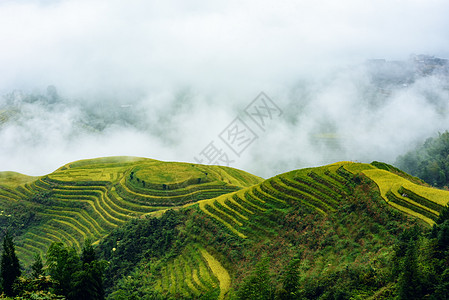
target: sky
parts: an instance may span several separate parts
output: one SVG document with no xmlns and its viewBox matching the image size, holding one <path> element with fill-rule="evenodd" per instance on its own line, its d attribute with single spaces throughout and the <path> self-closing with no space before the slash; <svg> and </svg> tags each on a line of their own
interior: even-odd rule
<svg viewBox="0 0 449 300">
<path fill-rule="evenodd" d="M 375 160 L 394 162 L 395 158 L 426 138 L 449 128 L 446 110 L 448 97 L 447 81 L 435 76 L 421 78 L 409 86 L 394 90 L 387 98 L 374 105 L 370 99 L 376 99 L 364 65 L 368 59 L 407 60 L 413 54 L 424 54 L 449 59 L 449 3 L 444 0 L 387 0 L 358 1 L 354 0 L 248 1 L 128 1 L 70 0 L 62 1 L 0 0 L 0 96 L 19 91 L 25 94 L 45 94 L 49 85 L 55 86 L 64 103 L 49 107 L 39 103 L 21 105 L 19 117 L 0 126 L 0 170 L 12 170 L 32 175 L 44 175 L 73 160 L 110 155 L 134 155 L 163 160 L 194 162 L 211 142 L 233 161 L 231 166 L 265 177 L 294 169 L 344 160 L 368 162 Z M 237 117 L 258 137 L 237 155 L 219 136 L 233 126 Z M 278 109 L 262 130 L 244 111 L 262 91 Z M 99 132 L 79 125 L 87 111 L 98 119 L 110 117 Z M 113 115 L 120 119 L 125 115 L 129 121 L 114 121 Z M 0 99 L 0 111 L 6 102 Z"/>
</svg>

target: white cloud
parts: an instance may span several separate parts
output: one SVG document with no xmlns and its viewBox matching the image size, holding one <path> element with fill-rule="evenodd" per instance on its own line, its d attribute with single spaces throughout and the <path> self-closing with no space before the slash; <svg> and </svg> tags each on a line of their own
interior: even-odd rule
<svg viewBox="0 0 449 300">
<path fill-rule="evenodd" d="M 2 159 L 0 169 L 13 169 L 35 173 L 57 167 L 52 157 L 58 157 L 58 163 L 91 155 L 122 154 L 150 156 L 157 159 L 188 160 L 200 151 L 204 142 L 214 138 L 262 89 L 284 106 L 286 113 L 274 130 L 261 137 L 274 146 L 250 149 L 236 166 L 271 176 L 269 169 L 286 171 L 290 162 L 296 166 L 318 163 L 336 158 L 373 159 L 391 158 L 417 139 L 445 128 L 448 124 L 444 116 L 434 122 L 413 122 L 412 133 L 396 134 L 422 112 L 430 119 L 438 115 L 437 109 L 424 103 L 422 91 L 431 89 L 438 92 L 444 101 L 448 95 L 438 82 L 419 82 L 405 92 L 394 97 L 389 105 L 373 113 L 363 103 L 363 88 L 368 82 L 364 72 L 342 67 L 371 58 L 405 59 L 413 52 L 449 57 L 448 19 L 449 7 L 446 0 L 342 1 L 321 0 L 287 1 L 227 1 L 222 3 L 198 1 L 107 1 L 101 0 L 29 1 L 0 1 L 0 92 L 5 93 L 18 88 L 27 91 L 44 90 L 48 84 L 55 84 L 63 97 L 88 105 L 100 107 L 113 99 L 119 104 L 133 104 L 145 119 L 147 131 L 120 126 L 108 128 L 102 136 L 79 136 L 73 141 L 72 123 L 77 117 L 69 111 L 67 116 L 32 117 L 23 127 L 2 129 L 0 136 L 8 143 L 0 146 Z M 348 138 L 348 145 L 356 145 L 359 150 L 341 145 L 339 154 L 308 151 L 314 147 L 324 149 L 327 142 L 310 140 L 309 133 L 313 134 L 321 126 L 334 126 L 337 134 Z M 53 138 L 45 137 L 35 144 L 28 144 L 30 132 L 17 133 L 28 126 L 35 128 L 38 137 L 50 127 Z M 187 90 L 193 95 L 182 105 L 176 101 L 177 92 Z M 295 94 L 300 81 L 308 83 L 306 94 Z M 398 120 L 394 110 L 408 107 Z M 113 144 L 121 133 L 126 143 Z M 66 148 L 76 142 L 81 146 L 75 151 Z M 259 159 L 273 160 L 262 168 Z M 40 164 L 33 163 L 36 153 L 42 158 Z M 27 154 L 30 145 L 36 148 L 33 154 Z M 281 155 L 277 154 L 281 144 L 285 145 Z M 410 97 L 414 100 L 404 105 L 403 101 Z M 389 146 L 376 147 L 375 142 Z M 390 134 L 382 134 L 388 126 Z M 294 151 L 302 147 L 301 155 Z M 291 124 L 288 118 L 297 120 Z"/>
</svg>

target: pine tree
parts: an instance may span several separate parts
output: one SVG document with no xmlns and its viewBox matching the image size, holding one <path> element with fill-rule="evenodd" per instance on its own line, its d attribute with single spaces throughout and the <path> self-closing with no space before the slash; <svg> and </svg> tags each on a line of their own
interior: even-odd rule
<svg viewBox="0 0 449 300">
<path fill-rule="evenodd" d="M 272 284 L 269 273 L 269 261 L 265 258 L 260 261 L 251 275 L 246 278 L 243 283 L 238 292 L 238 299 L 264 300 L 268 300 L 273 298 L 273 289 Z"/>
<path fill-rule="evenodd" d="M 53 279 L 58 283 L 55 292 L 63 295 L 69 300 L 73 299 L 94 300 L 104 299 L 103 280 L 103 274 L 105 267 L 105 262 L 97 260 L 94 248 L 89 240 L 87 240 L 80 255 L 76 252 L 74 248 L 65 247 L 62 243 L 55 243 L 50 246 L 47 255 L 47 264 L 49 272 Z"/>
<path fill-rule="evenodd" d="M 44 274 L 43 268 L 43 264 L 41 256 L 39 254 L 35 254 L 34 259 L 35 259 L 34 263 L 31 266 L 31 276 L 36 279 L 40 276 Z"/>
<path fill-rule="evenodd" d="M 99 300 L 104 299 L 103 281 L 103 277 L 104 265 L 102 261 L 98 261 L 96 257 L 95 251 L 90 241 L 87 239 L 83 248 L 81 255 L 82 269 L 74 275 L 74 283 L 73 298 L 76 299 L 95 300 Z"/>
<path fill-rule="evenodd" d="M 299 266 L 300 260 L 295 258 L 290 261 L 290 262 L 285 271 L 282 282 L 283 284 L 283 292 L 281 298 L 284 299 L 298 299 L 297 295 L 299 284 Z"/>
<path fill-rule="evenodd" d="M 440 212 L 440 213 L 435 223 L 436 223 L 436 225 L 442 224 L 444 221 L 449 220 L 449 205 L 446 205 Z"/>
<path fill-rule="evenodd" d="M 9 232 L 6 232 L 3 242 L 3 251 L 1 257 L 1 275 L 3 292 L 8 296 L 14 296 L 14 291 L 13 287 L 14 283 L 21 274 L 19 261 L 15 253 L 15 249 L 12 237 L 10 236 Z"/>
<path fill-rule="evenodd" d="M 74 288 L 74 275 L 81 269 L 81 265 L 79 256 L 74 248 L 65 247 L 62 243 L 53 243 L 50 247 L 47 253 L 47 265 L 50 276 L 58 283 L 55 289 L 55 293 L 63 295 L 69 299 L 75 299 L 69 296 L 72 295 Z"/>
<path fill-rule="evenodd" d="M 96 260 L 96 256 L 95 251 L 90 240 L 86 240 L 84 246 L 82 250 L 81 256 L 81 260 L 83 264 L 89 264 Z"/>
<path fill-rule="evenodd" d="M 411 239 L 408 244 L 402 267 L 402 273 L 399 278 L 399 298 L 405 300 L 416 299 L 420 299 L 421 289 L 420 275 L 419 273 L 417 259 L 417 245 L 418 241 L 415 241 Z"/>
</svg>

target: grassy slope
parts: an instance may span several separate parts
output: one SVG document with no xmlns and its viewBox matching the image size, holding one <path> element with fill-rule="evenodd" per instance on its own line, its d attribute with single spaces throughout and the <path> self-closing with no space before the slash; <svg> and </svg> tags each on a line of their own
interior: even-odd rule
<svg viewBox="0 0 449 300">
<path fill-rule="evenodd" d="M 269 179 L 258 185 L 212 199 L 200 201 L 199 206 L 202 211 L 221 223 L 238 236 L 245 238 L 248 228 L 245 224 L 250 223 L 255 214 L 264 210 L 264 204 L 271 202 L 278 203 L 281 207 L 289 201 L 298 201 L 319 213 L 324 215 L 335 210 L 340 204 L 339 200 L 345 197 L 349 192 L 347 184 L 349 179 L 358 174 L 363 174 L 376 183 L 381 195 L 387 203 L 405 213 L 416 217 L 432 225 L 443 207 L 449 202 L 449 192 L 432 188 L 414 183 L 407 179 L 407 174 L 398 175 L 368 164 L 341 162 L 318 168 L 298 170 L 282 174 Z"/>
<path fill-rule="evenodd" d="M 326 278 L 332 274 L 340 274 L 343 279 L 348 269 L 364 273 L 367 266 L 380 270 L 384 268 L 393 243 L 398 233 L 412 224 L 415 217 L 424 224 L 431 224 L 449 198 L 449 193 L 424 186 L 413 178 L 384 164 L 365 164 L 342 162 L 322 167 L 292 171 L 265 180 L 241 171 L 224 167 L 162 162 L 148 159 L 115 157 L 75 162 L 64 166 L 53 173 L 30 181 L 22 179 L 0 181 L 0 197 L 16 202 L 26 202 L 35 205 L 40 221 L 17 238 L 18 252 L 23 261 L 29 262 L 34 252 L 43 253 L 52 241 L 62 241 L 78 247 L 88 237 L 99 241 L 115 228 L 133 218 L 173 208 L 181 208 L 189 221 L 180 226 L 186 243 L 178 254 L 164 262 L 162 268 L 155 272 L 156 280 L 149 283 L 152 289 L 168 295 L 198 296 L 206 293 L 222 298 L 229 297 L 260 258 L 267 255 L 271 258 L 271 269 L 274 278 L 279 278 L 282 270 L 291 258 L 299 255 L 302 259 L 301 268 L 301 283 L 309 287 L 306 293 L 319 294 L 322 287 L 312 285 L 310 278 Z M 378 291 L 382 284 L 370 283 L 372 288 L 362 293 L 367 297 Z"/>
<path fill-rule="evenodd" d="M 2 186 L 4 186 L 12 188 L 19 186 L 18 185 L 27 183 L 37 179 L 37 177 L 31 176 L 26 175 L 15 172 L 7 171 L 3 171 L 5 172 L 0 172 L 0 181 Z"/>
<path fill-rule="evenodd" d="M 198 254 L 198 247 L 206 249 L 214 259 L 220 262 L 230 279 L 231 285 L 222 285 L 220 279 L 220 297 L 231 297 L 233 290 L 237 289 L 258 260 L 265 256 L 270 257 L 272 277 L 279 279 L 284 268 L 292 257 L 301 257 L 301 280 L 306 297 L 316 298 L 329 287 L 317 286 L 315 282 L 327 282 L 330 287 L 334 276 L 344 281 L 359 276 L 364 278 L 367 290 L 356 292 L 364 298 L 389 289 L 382 285 L 388 276 L 383 273 L 388 267 L 393 244 L 399 232 L 417 222 L 425 227 L 433 222 L 423 211 L 429 211 L 437 215 L 449 193 L 429 188 L 415 183 L 415 179 L 397 170 L 386 171 L 373 165 L 347 162 L 341 162 L 322 167 L 298 170 L 279 175 L 252 186 L 214 198 L 188 204 L 184 212 L 189 219 L 180 230 L 189 237 L 184 243 L 196 246 L 195 250 L 184 250 L 181 255 L 170 258 L 162 272 L 156 276 L 158 282 L 166 282 L 152 286 L 158 292 L 176 297 L 176 293 L 166 287 L 174 286 L 185 295 L 196 296 L 199 290 L 202 295 L 218 289 L 217 284 L 191 289 L 189 282 L 195 282 L 199 273 L 188 270 L 180 275 L 179 270 L 187 270 L 180 262 L 190 259 L 192 269 L 205 262 Z M 203 271 L 203 277 L 218 279 L 209 265 L 207 276 Z M 419 206 L 411 197 L 412 193 L 421 197 Z M 403 197 L 402 202 L 391 198 L 392 193 L 397 197 Z M 409 196 L 402 196 L 405 187 Z"/>
<path fill-rule="evenodd" d="M 387 171 L 389 170 L 375 168 L 371 165 L 355 164 L 344 167 L 353 173 L 361 172 L 375 182 L 379 188 L 382 196 L 386 202 L 405 213 L 421 219 L 432 226 L 442 208 L 448 204 L 449 200 L 449 192 L 433 188 L 423 185 L 413 182 L 411 177 L 404 173 Z"/>
<path fill-rule="evenodd" d="M 1 215 L 6 215 L 13 219 L 28 209 L 34 212 L 35 222 L 27 226 L 16 239 L 18 255 L 26 264 L 30 263 L 33 253 L 45 253 L 49 245 L 55 241 L 60 241 L 78 248 L 87 237 L 96 241 L 104 237 L 114 228 L 133 218 L 152 212 L 180 206 L 196 201 L 213 197 L 259 183 L 262 179 L 242 171 L 220 166 L 203 166 L 185 163 L 165 162 L 143 158 L 129 157 L 108 157 L 104 158 L 77 161 L 63 166 L 54 172 L 43 177 L 31 177 L 11 172 L 0 172 L 0 200 L 4 211 Z M 6 227 L 14 227 L 11 222 L 2 224 Z M 9 207 L 7 203 L 17 203 L 15 207 Z"/>
</svg>

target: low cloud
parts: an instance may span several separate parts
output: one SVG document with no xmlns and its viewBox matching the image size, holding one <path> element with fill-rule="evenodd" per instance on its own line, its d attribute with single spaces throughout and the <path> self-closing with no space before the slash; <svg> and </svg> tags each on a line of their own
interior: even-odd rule
<svg viewBox="0 0 449 300">
<path fill-rule="evenodd" d="M 412 53 L 449 57 L 447 1 L 377 1 L 369 4 L 358 1 L 288 1 L 274 5 L 268 1 L 230 1 L 220 4 L 173 1 L 67 1 L 4 1 L 0 3 L 0 37 L 2 41 L 0 81 L 2 120 L 0 124 L 0 170 L 14 170 L 33 175 L 48 173 L 71 160 L 108 155 L 135 155 L 164 160 L 191 161 L 213 140 L 226 151 L 225 145 L 219 143 L 218 135 L 238 115 L 253 127 L 243 110 L 263 90 L 283 111 L 283 116 L 273 119 L 265 132 L 257 130 L 258 138 L 239 158 L 235 156 L 233 166 L 267 177 L 283 171 L 341 160 L 383 160 L 389 162 L 421 140 L 448 128 L 447 105 L 449 99 L 447 75 L 415 73 L 416 64 L 409 58 Z M 384 58 L 389 62 L 402 59 L 402 64 L 365 63 L 371 58 Z M 52 100 L 48 85 L 54 85 L 58 94 L 57 101 Z M 414 74 L 411 81 L 397 82 L 407 77 L 407 72 Z M 383 78 L 392 83 L 379 82 Z"/>
</svg>

